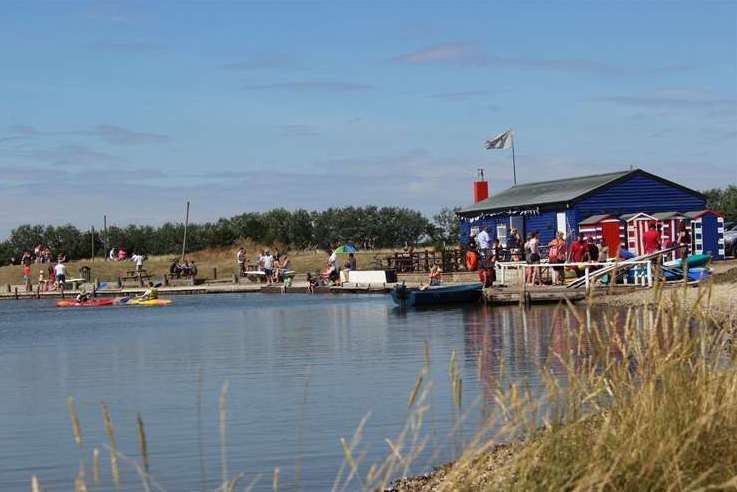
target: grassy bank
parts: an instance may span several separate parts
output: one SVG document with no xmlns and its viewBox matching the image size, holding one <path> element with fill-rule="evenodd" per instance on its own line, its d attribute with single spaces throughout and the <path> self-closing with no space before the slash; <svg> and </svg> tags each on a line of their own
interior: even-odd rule
<svg viewBox="0 0 737 492">
<path fill-rule="evenodd" d="M 228 248 L 208 249 L 187 254 L 186 258 L 196 263 L 199 277 L 212 278 L 213 269 L 217 269 L 218 278 L 229 278 L 238 270 L 235 257 L 238 246 Z M 77 277 L 80 267 L 87 266 L 92 269 L 92 278 L 112 282 L 135 268 L 131 261 L 118 262 L 95 258 L 70 261 L 67 265 L 69 277 Z M 289 253 L 291 268 L 297 272 L 320 271 L 324 270 L 326 261 L 326 253 L 322 251 L 295 251 Z M 179 258 L 172 255 L 148 257 L 144 265 L 145 269 L 156 278 L 168 273 L 172 260 Z M 22 265 L 0 267 L 0 284 L 22 285 Z M 369 269 L 377 255 L 388 254 L 390 250 L 378 250 L 374 251 L 360 251 L 356 255 L 359 268 Z M 247 244 L 248 263 L 253 263 L 262 246 Z M 45 273 L 49 264 L 32 264 L 32 274 L 35 283 L 42 268 Z M 343 262 L 348 255 L 340 255 Z"/>
</svg>

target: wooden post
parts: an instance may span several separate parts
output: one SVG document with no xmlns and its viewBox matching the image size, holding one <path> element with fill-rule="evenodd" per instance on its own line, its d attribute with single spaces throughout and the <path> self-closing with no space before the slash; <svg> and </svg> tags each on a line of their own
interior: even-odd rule
<svg viewBox="0 0 737 492">
<path fill-rule="evenodd" d="M 190 203 L 188 200 L 186 203 L 185 225 L 184 227 L 183 242 L 181 260 L 182 263 L 184 263 L 185 254 L 186 250 L 186 244 L 188 224 L 189 217 Z"/>
<path fill-rule="evenodd" d="M 589 275 L 590 271 L 590 270 L 589 266 L 587 265 L 585 268 L 585 287 L 588 292 L 590 285 Z"/>
<path fill-rule="evenodd" d="M 168 274 L 164 274 L 162 284 L 163 282 L 164 287 L 169 286 L 169 278 Z"/>
<path fill-rule="evenodd" d="M 92 291 L 91 295 L 92 295 L 93 298 L 97 297 L 97 290 L 96 285 L 93 284 Z"/>
<path fill-rule="evenodd" d="M 12 291 L 11 285 L 9 284 L 6 285 L 7 291 L 9 293 L 13 292 Z"/>
<path fill-rule="evenodd" d="M 19 298 L 18 288 L 16 286 L 14 289 L 14 295 L 16 300 L 20 299 Z"/>
<path fill-rule="evenodd" d="M 117 278 L 117 282 L 118 288 L 122 288 L 123 284 L 121 277 L 120 276 Z"/>
<path fill-rule="evenodd" d="M 652 287 L 653 283 L 652 272 L 652 264 L 649 260 L 646 265 L 647 283 L 648 287 Z"/>
<path fill-rule="evenodd" d="M 238 273 L 234 273 L 233 276 L 233 283 L 235 284 L 239 284 L 239 277 Z"/>
<path fill-rule="evenodd" d="M 215 267 L 214 266 L 212 270 L 213 272 L 213 280 L 217 280 L 217 268 Z"/>
<path fill-rule="evenodd" d="M 36 287 L 36 298 L 39 299 L 40 299 L 40 285 L 39 283 Z"/>
</svg>

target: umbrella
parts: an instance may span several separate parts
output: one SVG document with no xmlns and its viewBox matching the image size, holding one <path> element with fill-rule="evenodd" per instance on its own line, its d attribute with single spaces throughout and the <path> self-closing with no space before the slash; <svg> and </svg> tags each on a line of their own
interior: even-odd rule
<svg viewBox="0 0 737 492">
<path fill-rule="evenodd" d="M 350 245 L 342 245 L 335 249 L 335 253 L 355 253 L 358 251 L 357 250 L 354 246 Z"/>
</svg>

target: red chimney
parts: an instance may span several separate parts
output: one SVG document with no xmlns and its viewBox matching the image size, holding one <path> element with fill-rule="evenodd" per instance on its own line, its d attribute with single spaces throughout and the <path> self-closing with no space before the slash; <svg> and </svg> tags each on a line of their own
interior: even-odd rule
<svg viewBox="0 0 737 492">
<path fill-rule="evenodd" d="M 484 178 L 484 169 L 478 169 L 478 175 L 477 179 L 474 183 L 474 203 L 477 203 L 488 198 L 489 194 L 488 182 Z"/>
</svg>

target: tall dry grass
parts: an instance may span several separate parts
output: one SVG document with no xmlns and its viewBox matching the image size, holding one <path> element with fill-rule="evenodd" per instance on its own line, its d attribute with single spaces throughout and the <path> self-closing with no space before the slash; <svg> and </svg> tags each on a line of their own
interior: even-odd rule
<svg viewBox="0 0 737 492">
<path fill-rule="evenodd" d="M 454 428 L 447 445 L 458 446 L 457 461 L 431 476 L 394 482 L 398 478 L 422 471 L 428 463 L 438 462 L 439 450 L 429 448 L 433 434 L 426 429 L 433 386 L 429 345 L 425 344 L 425 360 L 407 397 L 407 421 L 397 436 L 386 437 L 387 456 L 377 463 L 367 463 L 363 432 L 371 417 L 365 416 L 352 436 L 335 439 L 344 456 L 331 490 L 382 490 L 388 487 L 406 491 L 433 490 L 737 490 L 737 356 L 734 349 L 734 326 L 712 316 L 709 289 L 705 288 L 686 302 L 684 290 L 653 289 L 652 309 L 611 310 L 602 317 L 590 317 L 586 306 L 560 306 L 554 322 L 569 323 L 566 350 L 553 351 L 538 375 L 545 389 L 536 398 L 526 381 L 511 381 L 503 366 L 493 374 L 478 365 L 487 400 L 482 426 L 470 442 L 463 442 L 462 426 L 475 405 L 464 403 L 462 373 L 452 353 L 448 370 Z M 103 404 L 103 418 L 108 438 L 114 480 L 118 482 L 118 458 L 131 465 L 145 490 L 162 487 L 150 478 L 143 423 L 139 419 L 140 460 L 127 459 L 115 446 L 115 433 L 107 406 Z M 221 491 L 242 489 L 243 473 L 231 474 L 226 453 L 227 383 L 221 391 L 219 406 L 221 454 Z M 275 491 L 290 481 L 287 469 L 276 467 L 269 487 Z M 73 437 L 81 442 L 81 430 L 70 402 Z M 99 480 L 99 452 L 94 449 L 93 474 L 96 484 Z M 84 470 L 81 466 L 77 482 L 84 485 Z M 245 486 L 249 491 L 260 477 Z M 35 476 L 32 487 L 40 487 Z"/>
</svg>

